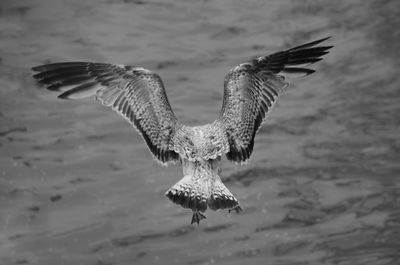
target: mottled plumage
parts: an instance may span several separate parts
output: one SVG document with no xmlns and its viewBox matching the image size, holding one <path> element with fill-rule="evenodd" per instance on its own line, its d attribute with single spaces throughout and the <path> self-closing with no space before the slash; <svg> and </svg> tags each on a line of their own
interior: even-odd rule
<svg viewBox="0 0 400 265">
<path fill-rule="evenodd" d="M 184 177 L 166 192 L 166 196 L 173 202 L 193 211 L 192 223 L 197 222 L 206 217 L 202 214 L 208 208 L 213 210 L 226 209 L 239 211 L 241 209 L 238 201 L 221 181 L 221 157 L 225 154 L 228 160 L 238 163 L 247 163 L 253 150 L 255 135 L 279 96 L 289 84 L 286 77 L 295 74 L 309 75 L 315 71 L 301 66 L 318 62 L 332 46 L 315 46 L 328 38 L 325 38 L 287 50 L 258 58 L 235 67 L 225 76 L 223 105 L 220 115 L 213 123 L 194 127 L 185 126 L 178 121 L 170 106 L 161 78 L 156 74 L 144 68 L 103 63 L 77 62 L 56 63 L 39 66 L 32 68 L 38 73 L 33 76 L 41 84 L 46 85 L 49 90 L 62 91 L 59 97 L 65 99 L 83 98 L 94 95 L 98 101 L 114 110 L 130 122 L 138 131 L 145 141 L 155 159 L 163 165 L 179 162 L 182 164 Z"/>
</svg>

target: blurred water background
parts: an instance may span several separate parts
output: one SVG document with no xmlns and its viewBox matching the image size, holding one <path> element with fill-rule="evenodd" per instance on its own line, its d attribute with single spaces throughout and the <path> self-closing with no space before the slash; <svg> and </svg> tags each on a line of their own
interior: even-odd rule
<svg viewBox="0 0 400 265">
<path fill-rule="evenodd" d="M 121 264 L 259 264 L 304 265 L 308 264 L 391 265 L 400 264 L 400 103 L 400 1 L 355 1 L 301 0 L 293 1 L 231 0 L 148 0 L 0 0 L 0 264 L 86 264 L 108 265 Z M 36 87 L 31 77 L 30 67 L 43 63 L 61 61 L 88 61 L 121 63 L 144 67 L 157 72 L 163 78 L 172 107 L 180 120 L 189 125 L 209 123 L 217 117 L 222 103 L 223 78 L 230 68 L 253 57 L 280 50 L 325 36 L 334 36 L 326 44 L 336 46 L 326 58 L 314 66 L 318 73 L 295 82 L 280 100 L 256 138 L 255 150 L 250 164 L 242 168 L 224 160 L 223 180 L 241 202 L 244 210 L 240 215 L 207 211 L 207 219 L 198 226 L 190 226 L 191 212 L 171 204 L 163 193 L 183 175 L 179 166 L 166 168 L 156 165 L 138 134 L 115 113 L 89 99 L 77 101 L 58 101 L 56 94 Z"/>
</svg>

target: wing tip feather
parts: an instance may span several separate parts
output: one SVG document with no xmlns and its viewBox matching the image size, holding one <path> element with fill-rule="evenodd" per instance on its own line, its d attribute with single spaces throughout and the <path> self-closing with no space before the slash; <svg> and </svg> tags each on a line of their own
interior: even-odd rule
<svg viewBox="0 0 400 265">
<path fill-rule="evenodd" d="M 332 36 L 327 36 L 329 37 L 326 37 L 313 41 L 297 46 L 286 51 L 293 51 L 302 49 L 309 48 L 313 47 L 327 40 L 332 38 Z M 333 47 L 332 45 L 331 49 Z M 328 45 L 327 47 L 329 47 Z"/>
<path fill-rule="evenodd" d="M 68 97 L 70 96 L 66 93 L 69 91 L 65 92 L 57 96 L 57 98 L 65 100 L 69 100 L 72 99 Z"/>
</svg>

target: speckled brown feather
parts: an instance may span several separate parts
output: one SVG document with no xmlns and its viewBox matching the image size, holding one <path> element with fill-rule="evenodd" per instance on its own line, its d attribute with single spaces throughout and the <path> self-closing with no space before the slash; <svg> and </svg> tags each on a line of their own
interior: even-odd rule
<svg viewBox="0 0 400 265">
<path fill-rule="evenodd" d="M 228 159 L 234 162 L 241 163 L 248 161 L 253 150 L 255 135 L 264 121 L 268 113 L 272 108 L 277 99 L 289 84 L 285 77 L 286 75 L 297 74 L 308 75 L 314 72 L 314 70 L 298 66 L 314 63 L 322 59 L 321 56 L 325 55 L 332 46 L 327 46 L 313 47 L 329 38 L 324 38 L 284 51 L 261 57 L 235 67 L 225 76 L 224 91 L 224 97 L 223 104 L 219 120 L 225 128 L 226 133 L 229 144 L 229 150 L 226 155 Z"/>
<path fill-rule="evenodd" d="M 81 98 L 96 95 L 96 99 L 106 106 L 111 108 L 129 121 L 139 132 L 143 137 L 151 152 L 158 161 L 163 164 L 172 163 L 179 161 L 179 155 L 170 148 L 170 142 L 176 130 L 180 126 L 169 104 L 162 81 L 158 75 L 148 70 L 142 68 L 101 63 L 75 62 L 59 63 L 50 64 L 34 67 L 33 70 L 40 73 L 34 75 L 38 82 L 47 86 L 49 90 L 61 90 L 65 87 L 69 88 L 58 96 L 63 99 L 76 98 Z"/>
</svg>

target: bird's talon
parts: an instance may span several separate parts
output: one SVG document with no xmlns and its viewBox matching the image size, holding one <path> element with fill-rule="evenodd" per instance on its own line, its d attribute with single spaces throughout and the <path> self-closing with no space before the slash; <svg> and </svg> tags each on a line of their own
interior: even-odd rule
<svg viewBox="0 0 400 265">
<path fill-rule="evenodd" d="M 239 205 L 237 206 L 232 208 L 227 211 L 229 212 L 230 214 L 232 210 L 235 210 L 237 214 L 238 213 L 243 210 L 242 209 Z"/>
<path fill-rule="evenodd" d="M 199 225 L 200 220 L 205 219 L 206 219 L 206 216 L 201 213 L 202 212 L 195 211 L 194 213 L 193 211 L 192 221 L 191 219 L 191 224 L 197 223 Z"/>
</svg>

